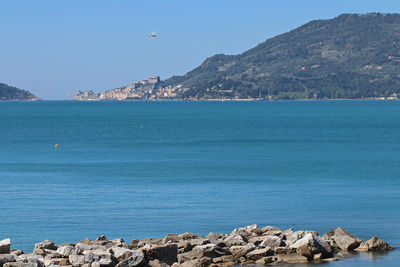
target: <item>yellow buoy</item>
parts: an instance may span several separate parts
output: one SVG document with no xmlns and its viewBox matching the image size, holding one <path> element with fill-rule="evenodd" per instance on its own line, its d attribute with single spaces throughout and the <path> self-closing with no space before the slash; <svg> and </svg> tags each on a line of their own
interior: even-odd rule
<svg viewBox="0 0 400 267">
<path fill-rule="evenodd" d="M 55 144 L 55 149 L 59 149 L 60 145 L 59 144 Z"/>
</svg>

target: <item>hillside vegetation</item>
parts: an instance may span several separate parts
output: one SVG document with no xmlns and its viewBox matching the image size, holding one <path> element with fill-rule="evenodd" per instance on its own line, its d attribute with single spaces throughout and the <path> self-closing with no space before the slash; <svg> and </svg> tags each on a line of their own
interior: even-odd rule
<svg viewBox="0 0 400 267">
<path fill-rule="evenodd" d="M 0 83 L 0 100 L 37 100 L 41 99 L 37 97 L 31 93 L 29 91 L 6 85 L 7 84 Z"/>
<path fill-rule="evenodd" d="M 206 59 L 200 66 L 182 76 L 174 76 L 162 82 L 161 87 L 181 85 L 185 88 L 182 98 L 255 98 L 259 97 L 274 99 L 310 99 L 317 98 L 344 99 L 387 97 L 400 95 L 400 14 L 387 14 L 373 13 L 364 15 L 354 14 L 344 14 L 329 20 L 315 20 L 291 31 L 274 37 L 239 55 L 227 55 L 219 54 Z"/>
</svg>

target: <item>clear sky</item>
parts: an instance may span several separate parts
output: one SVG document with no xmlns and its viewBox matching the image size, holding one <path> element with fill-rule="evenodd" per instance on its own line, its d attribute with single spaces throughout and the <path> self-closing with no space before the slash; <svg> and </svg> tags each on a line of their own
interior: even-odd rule
<svg viewBox="0 0 400 267">
<path fill-rule="evenodd" d="M 208 57 L 217 53 L 234 54 L 240 53 L 275 35 L 286 32 L 311 20 L 332 18 L 342 13 L 400 12 L 400 0 L 222 0 L 65 0 L 39 0 L 33 1 L 11 0 L 0 0 L 0 82 L 28 90 L 45 99 L 67 99 L 68 95 L 72 97 L 78 90 L 89 90 L 100 91 L 130 84 L 135 81 L 158 75 L 165 79 L 173 75 L 181 75 L 195 68 Z M 157 30 L 159 35 L 155 40 L 145 36 L 153 30 Z"/>
</svg>

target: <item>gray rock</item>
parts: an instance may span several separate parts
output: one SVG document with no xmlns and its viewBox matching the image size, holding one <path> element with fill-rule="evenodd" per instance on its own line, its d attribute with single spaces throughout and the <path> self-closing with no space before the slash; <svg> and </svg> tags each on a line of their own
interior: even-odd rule
<svg viewBox="0 0 400 267">
<path fill-rule="evenodd" d="M 7 239 L 4 239 L 0 241 L 0 254 L 6 254 L 10 253 L 11 241 L 8 237 Z"/>
<path fill-rule="evenodd" d="M 168 267 L 170 266 L 165 263 L 158 261 L 160 260 L 154 259 L 156 260 L 149 261 L 147 266 L 156 267 Z"/>
<path fill-rule="evenodd" d="M 230 255 L 227 255 L 223 256 L 212 259 L 213 263 L 220 264 L 228 264 L 229 266 L 229 263 L 233 264 L 238 261 L 238 260 L 233 257 L 235 256 Z"/>
<path fill-rule="evenodd" d="M 369 251 L 369 247 L 366 243 L 366 242 L 363 241 L 363 243 L 362 241 L 358 247 L 354 249 L 354 251 L 361 252 L 367 252 Z"/>
<path fill-rule="evenodd" d="M 222 234 L 210 232 L 206 237 L 210 242 L 210 243 L 214 244 L 219 245 L 224 242 L 222 241 L 229 235 L 223 234 Z"/>
<path fill-rule="evenodd" d="M 25 253 L 21 250 L 13 250 L 12 249 L 11 254 L 18 256 L 23 254 Z"/>
<path fill-rule="evenodd" d="M 259 245 L 261 248 L 269 247 L 273 248 L 278 247 L 280 247 L 285 244 L 284 243 L 280 237 L 273 235 L 267 235 L 269 236 L 265 236 L 264 239 Z"/>
<path fill-rule="evenodd" d="M 268 257 L 264 257 L 256 261 L 256 264 L 259 265 L 265 265 L 270 264 L 276 261 L 277 259 L 276 257 L 270 256 Z"/>
<path fill-rule="evenodd" d="M 142 247 L 148 244 L 151 245 L 155 244 L 160 245 L 164 244 L 163 243 L 163 239 L 157 238 L 147 238 L 145 239 L 144 239 L 138 242 L 138 247 Z"/>
<path fill-rule="evenodd" d="M 118 263 L 116 266 L 119 267 L 130 267 L 143 266 L 146 264 L 145 257 L 143 253 L 139 251 L 132 250 L 132 252 L 131 256 L 127 259 L 123 261 Z"/>
<path fill-rule="evenodd" d="M 181 263 L 192 260 L 196 258 L 195 252 L 193 250 L 191 251 L 179 254 L 177 256 L 178 263 Z"/>
<path fill-rule="evenodd" d="M 238 234 L 245 238 L 247 240 L 252 237 L 262 234 L 262 230 L 258 228 L 259 227 L 255 224 L 235 229 L 231 232 L 230 236 Z"/>
<path fill-rule="evenodd" d="M 85 263 L 90 264 L 94 262 L 96 262 L 100 261 L 101 257 L 101 256 L 97 254 L 90 253 L 85 255 L 84 254 L 84 259 Z"/>
<path fill-rule="evenodd" d="M 107 237 L 104 235 L 102 235 L 95 240 L 96 241 L 108 241 Z"/>
<path fill-rule="evenodd" d="M 250 243 L 252 243 L 258 246 L 265 238 L 265 236 L 254 236 L 256 237 L 252 237 L 247 241 Z"/>
<path fill-rule="evenodd" d="M 229 248 L 233 256 L 237 259 L 239 259 L 244 256 L 248 253 L 256 249 L 256 247 L 253 243 L 249 243 L 244 246 L 233 246 Z"/>
<path fill-rule="evenodd" d="M 183 267 L 201 267 L 201 264 L 199 260 L 197 259 L 192 260 L 183 262 L 180 266 Z"/>
<path fill-rule="evenodd" d="M 273 226 L 266 226 L 261 229 L 262 230 L 262 234 L 263 233 L 271 231 L 280 230 L 280 229 Z"/>
<path fill-rule="evenodd" d="M 2 265 L 9 262 L 14 262 L 16 261 L 16 257 L 14 255 L 8 254 L 0 254 L 0 266 L 4 266 Z"/>
<path fill-rule="evenodd" d="M 125 260 L 129 258 L 133 254 L 134 250 L 132 250 L 125 248 L 119 247 L 115 247 L 111 249 L 112 253 L 113 253 L 115 258 L 120 262 Z"/>
<path fill-rule="evenodd" d="M 288 263 L 307 263 L 308 261 L 307 257 L 297 254 L 280 254 L 276 257 L 278 257 L 277 262 Z"/>
<path fill-rule="evenodd" d="M 190 232 L 185 232 L 187 233 L 184 233 L 179 236 L 180 238 L 180 240 L 186 240 L 197 239 L 198 237 L 198 236 Z"/>
<path fill-rule="evenodd" d="M 369 249 L 369 251 L 384 251 L 393 250 L 394 248 L 392 247 L 387 243 L 380 239 L 375 236 L 365 242 Z"/>
<path fill-rule="evenodd" d="M 62 246 L 57 249 L 57 253 L 63 256 L 64 257 L 69 257 L 69 255 L 71 255 L 75 248 L 74 246 Z"/>
<path fill-rule="evenodd" d="M 290 248 L 294 248 L 297 249 L 301 247 L 302 246 L 306 246 L 312 254 L 323 253 L 321 254 L 325 257 L 331 257 L 333 253 L 333 251 L 331 247 L 326 241 L 321 238 L 316 236 L 310 232 L 311 233 L 308 233 L 302 238 L 295 242 L 294 244 L 290 245 Z"/>
<path fill-rule="evenodd" d="M 231 254 L 228 248 L 222 247 L 220 247 L 214 244 L 209 244 L 205 245 L 197 246 L 193 249 L 194 254 L 197 259 L 200 259 L 204 257 L 208 257 L 213 258 Z"/>
<path fill-rule="evenodd" d="M 97 262 L 93 262 L 91 265 L 91 267 L 111 267 L 115 266 L 115 262 L 113 260 L 109 259 L 102 258 Z"/>
<path fill-rule="evenodd" d="M 318 233 L 314 231 L 296 231 L 292 233 L 285 235 L 286 239 L 285 243 L 286 243 L 287 246 L 290 246 L 296 242 L 300 239 L 304 237 L 306 234 L 310 233 L 314 235 L 314 236 L 318 236 Z M 290 231 L 288 232 L 290 233 Z"/>
<path fill-rule="evenodd" d="M 307 245 L 303 245 L 297 248 L 297 252 L 298 254 L 303 256 L 307 258 L 308 260 L 312 260 L 314 256 L 313 253 L 312 253 Z M 321 254 L 320 258 L 322 257 L 322 253 L 318 253 L 316 254 Z"/>
<path fill-rule="evenodd" d="M 181 240 L 181 236 L 178 235 L 173 233 L 171 233 L 167 235 L 163 240 L 164 243 L 172 242 L 175 243 L 179 242 Z"/>
<path fill-rule="evenodd" d="M 44 249 L 36 248 L 35 250 L 34 248 L 33 254 L 38 255 L 44 256 L 45 254 L 45 253 Z"/>
<path fill-rule="evenodd" d="M 226 238 L 222 241 L 229 247 L 234 246 L 243 246 L 247 244 L 247 243 L 243 237 L 239 234 L 231 234 Z"/>
<path fill-rule="evenodd" d="M 340 227 L 339 227 L 335 229 L 334 234 L 331 238 L 332 238 L 341 250 L 352 250 L 358 247 L 362 241 L 358 238 L 348 232 L 344 229 Z"/>
<path fill-rule="evenodd" d="M 174 262 L 177 262 L 177 254 L 178 248 L 177 244 L 169 244 L 165 245 L 155 245 L 148 248 L 143 249 L 143 252 L 145 256 L 148 260 L 154 260 L 156 259 L 171 266 Z"/>
<path fill-rule="evenodd" d="M 71 266 L 80 266 L 84 264 L 85 262 L 85 255 L 70 255 L 68 258 L 69 262 L 73 265 Z"/>
<path fill-rule="evenodd" d="M 26 258 L 22 261 L 13 262 L 9 262 L 4 264 L 3 267 L 44 267 L 44 265 L 42 261 L 37 258 L 33 257 L 29 257 L 31 258 Z"/>
<path fill-rule="evenodd" d="M 272 256 L 273 254 L 273 252 L 270 247 L 266 247 L 268 248 L 258 249 L 254 250 L 246 254 L 246 258 L 250 261 L 256 261 L 264 257 L 268 256 Z"/>
<path fill-rule="evenodd" d="M 82 250 L 106 250 L 106 247 L 105 246 L 97 245 L 90 245 L 82 243 L 78 243 L 74 246 Z"/>
<path fill-rule="evenodd" d="M 57 250 L 58 248 L 58 246 L 53 242 L 49 240 L 45 240 L 39 243 L 35 244 L 35 249 L 44 249 Z"/>
</svg>

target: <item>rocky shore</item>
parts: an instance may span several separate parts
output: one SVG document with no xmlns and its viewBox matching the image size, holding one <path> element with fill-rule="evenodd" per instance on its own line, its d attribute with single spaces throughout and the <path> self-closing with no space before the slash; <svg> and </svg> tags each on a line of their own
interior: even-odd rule
<svg viewBox="0 0 400 267">
<path fill-rule="evenodd" d="M 350 256 L 355 252 L 386 251 L 394 249 L 390 245 L 374 236 L 367 241 L 363 241 L 340 227 L 336 228 L 321 236 L 316 231 L 295 231 L 291 229 L 283 230 L 270 226 L 259 228 L 256 224 L 236 229 L 229 234 L 210 233 L 205 237 L 188 232 L 180 235 L 176 234 L 169 234 L 163 238 L 148 238 L 141 240 L 132 240 L 130 244 L 121 239 L 108 240 L 105 236 L 100 236 L 95 240 L 85 239 L 74 244 L 65 244 L 57 245 L 50 240 L 46 240 L 36 244 L 32 253 L 26 253 L 20 250 L 11 249 L 11 239 L 0 240 L 0 267 L 54 267 L 58 266 L 85 267 L 203 267 L 209 266 L 214 267 L 220 266 L 257 264 L 258 265 L 274 265 L 284 263 L 303 263 L 312 262 L 317 263 L 338 260 L 343 257 Z"/>
</svg>

